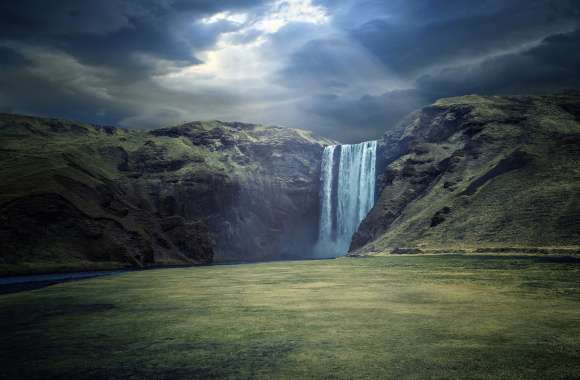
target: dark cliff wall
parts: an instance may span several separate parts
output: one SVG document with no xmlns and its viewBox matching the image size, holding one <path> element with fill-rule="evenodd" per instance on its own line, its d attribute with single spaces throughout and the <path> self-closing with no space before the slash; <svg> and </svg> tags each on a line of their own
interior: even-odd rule
<svg viewBox="0 0 580 380">
<path fill-rule="evenodd" d="M 353 238 L 351 249 L 352 255 L 376 252 L 389 252 L 397 248 L 450 249 L 493 247 L 563 247 L 580 245 L 580 132 L 579 115 L 580 96 L 563 96 L 541 97 L 487 97 L 471 96 L 443 99 L 410 115 L 398 129 L 387 134 L 381 145 L 382 161 L 379 171 L 379 195 L 376 204 Z"/>
<path fill-rule="evenodd" d="M 316 237 L 318 212 L 318 178 L 322 147 L 331 141 L 316 138 L 306 131 L 246 124 L 215 122 L 191 123 L 176 127 L 149 131 L 127 130 L 56 120 L 2 114 L 0 118 L 0 171 L 3 180 L 0 187 L 0 270 L 5 273 L 178 264 L 199 264 L 217 261 L 251 260 L 306 257 Z"/>
</svg>

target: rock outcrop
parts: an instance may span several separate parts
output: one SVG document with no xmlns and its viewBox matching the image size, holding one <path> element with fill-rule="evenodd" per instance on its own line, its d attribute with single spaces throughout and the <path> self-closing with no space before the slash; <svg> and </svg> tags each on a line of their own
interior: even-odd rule
<svg viewBox="0 0 580 380">
<path fill-rule="evenodd" d="M 223 122 L 197 122 L 150 131 L 128 130 L 65 121 L 0 114 L 0 271 L 6 273 L 180 264 L 201 264 L 219 261 L 242 261 L 305 257 L 317 238 L 319 168 L 322 147 L 332 141 L 317 138 L 303 130 Z"/>
<path fill-rule="evenodd" d="M 307 257 L 317 238 L 319 211 L 319 171 L 323 146 L 334 143 L 302 130 L 217 121 L 192 123 L 149 131 L 120 129 L 59 120 L 1 114 L 0 125 L 0 273 L 15 273 L 161 265 L 175 265 Z M 443 99 L 410 115 L 403 123 L 387 132 L 379 146 L 377 164 L 377 202 L 352 239 L 350 255 L 496 249 L 501 252 L 514 247 L 524 250 L 579 248 L 580 242 L 580 95 L 572 94 L 543 97 L 489 97 L 471 96 Z"/>
<path fill-rule="evenodd" d="M 398 128 L 386 135 L 381 145 L 382 156 L 378 181 L 378 201 L 351 241 L 351 255 L 361 255 L 379 252 L 399 252 L 403 250 L 451 250 L 514 247 L 580 247 L 580 95 L 570 95 L 535 97 L 489 97 L 471 96 L 443 99 L 410 115 Z"/>
</svg>

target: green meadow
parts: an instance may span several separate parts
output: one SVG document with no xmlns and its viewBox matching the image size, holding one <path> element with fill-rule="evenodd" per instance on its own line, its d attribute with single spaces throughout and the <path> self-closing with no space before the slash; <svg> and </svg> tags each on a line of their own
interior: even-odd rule
<svg viewBox="0 0 580 380">
<path fill-rule="evenodd" d="M 399 256 L 249 264 L 149 270 L 56 285 L 31 291 L 0 295 L 0 379 L 184 379 L 207 378 L 246 379 L 449 379 L 496 379 L 500 378 L 539 379 L 580 378 L 580 272 L 579 259 L 531 256 L 440 255 L 436 256 Z"/>
</svg>

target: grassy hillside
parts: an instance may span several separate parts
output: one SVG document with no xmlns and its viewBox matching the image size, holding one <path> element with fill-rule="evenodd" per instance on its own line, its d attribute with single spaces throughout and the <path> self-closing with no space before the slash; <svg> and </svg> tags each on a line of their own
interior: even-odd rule
<svg viewBox="0 0 580 380">
<path fill-rule="evenodd" d="M 213 260 L 273 258 L 281 255 L 281 239 L 295 232 L 290 225 L 297 219 L 306 220 L 305 227 L 316 220 L 295 202 L 313 203 L 307 210 L 315 213 L 317 205 L 318 162 L 322 145 L 330 142 L 302 130 L 215 121 L 190 123 L 180 126 L 149 131 L 96 126 L 69 121 L 2 114 L 0 120 L 0 273 L 20 273 L 155 265 L 208 263 Z M 305 236 L 299 243 L 305 244 L 311 237 Z"/>
<path fill-rule="evenodd" d="M 384 142 L 385 164 L 380 177 L 380 195 L 376 205 L 353 239 L 352 254 L 388 252 L 402 248 L 418 248 L 422 250 L 467 250 L 505 248 L 521 249 L 528 247 L 579 249 L 580 245 L 580 96 L 563 95 L 546 97 L 488 97 L 472 96 L 444 99 L 411 115 L 402 126 L 403 132 L 395 142 L 390 135 Z"/>
</svg>

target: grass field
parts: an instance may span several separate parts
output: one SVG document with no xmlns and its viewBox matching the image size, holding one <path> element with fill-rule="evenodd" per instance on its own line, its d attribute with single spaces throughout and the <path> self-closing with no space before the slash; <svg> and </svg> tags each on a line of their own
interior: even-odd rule
<svg viewBox="0 0 580 380">
<path fill-rule="evenodd" d="M 580 264 L 579 260 L 542 257 L 448 256 L 409 256 L 287 262 L 142 271 L 57 285 L 37 290 L 0 296 L 0 377 L 11 379 L 34 378 L 190 379 L 194 378 L 277 379 L 326 378 L 330 379 L 385 378 L 502 378 L 541 379 L 580 378 Z"/>
</svg>

